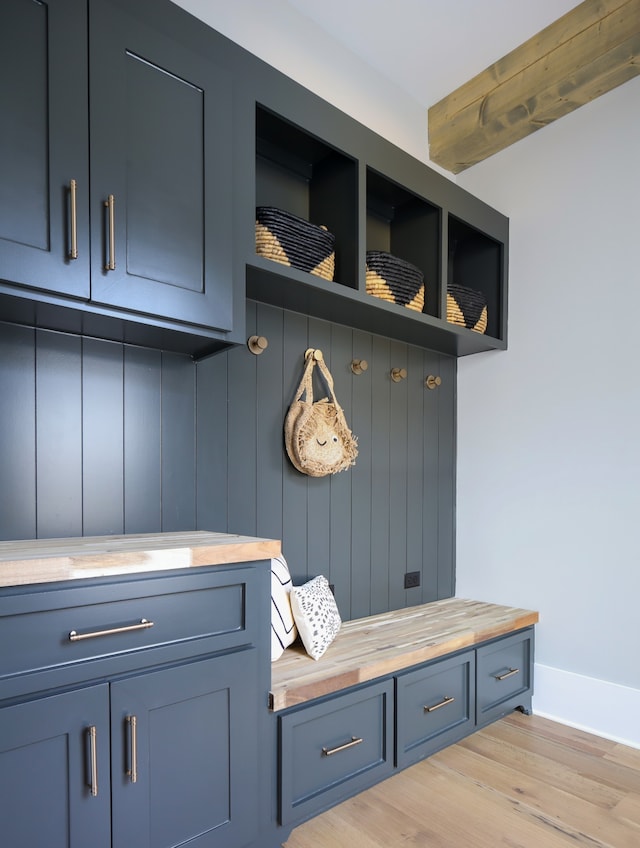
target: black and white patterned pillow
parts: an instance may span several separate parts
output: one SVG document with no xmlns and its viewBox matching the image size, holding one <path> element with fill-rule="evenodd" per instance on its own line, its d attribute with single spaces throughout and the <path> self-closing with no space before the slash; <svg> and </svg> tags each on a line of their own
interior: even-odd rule
<svg viewBox="0 0 640 848">
<path fill-rule="evenodd" d="M 291 588 L 291 605 L 296 624 L 307 653 L 316 661 L 321 657 L 338 634 L 342 621 L 335 600 L 326 577 L 318 576 L 302 586 Z"/>
<path fill-rule="evenodd" d="M 275 661 L 280 657 L 286 648 L 294 642 L 297 637 L 297 631 L 291 607 L 290 596 L 292 582 L 287 563 L 283 555 L 271 560 L 271 660 Z"/>
</svg>

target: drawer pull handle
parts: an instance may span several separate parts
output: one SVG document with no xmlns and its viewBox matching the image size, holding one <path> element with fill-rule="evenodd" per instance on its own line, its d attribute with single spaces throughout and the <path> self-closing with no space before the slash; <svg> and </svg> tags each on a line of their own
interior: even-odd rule
<svg viewBox="0 0 640 848">
<path fill-rule="evenodd" d="M 428 713 L 435 711 L 452 703 L 455 701 L 455 698 L 451 696 L 445 696 L 442 701 L 433 705 L 429 706 L 424 706 L 424 711 Z"/>
<path fill-rule="evenodd" d="M 104 204 L 107 211 L 108 235 L 108 257 L 104 267 L 104 271 L 112 271 L 116 269 L 115 252 L 115 199 L 113 194 L 110 194 Z"/>
<path fill-rule="evenodd" d="M 137 782 L 137 763 L 138 759 L 137 754 L 137 717 L 134 715 L 129 715 L 125 718 L 129 731 L 129 743 L 130 761 L 129 766 L 126 771 L 126 775 L 130 777 L 130 782 L 133 784 Z"/>
<path fill-rule="evenodd" d="M 77 183 L 75 179 L 71 179 L 69 185 L 70 211 L 70 247 L 68 257 L 71 261 L 78 259 L 77 223 Z"/>
<path fill-rule="evenodd" d="M 330 749 L 325 747 L 322 748 L 322 755 L 327 757 L 340 752 L 348 749 L 360 744 L 364 741 L 363 738 L 359 737 L 352 736 L 350 741 L 343 744 Z"/>
<path fill-rule="evenodd" d="M 518 668 L 511 668 L 509 671 L 503 674 L 495 676 L 496 681 L 501 681 L 515 675 L 519 673 L 520 669 Z"/>
<path fill-rule="evenodd" d="M 150 628 L 154 626 L 154 622 L 146 619 L 142 618 L 139 623 L 84 633 L 79 633 L 75 630 L 69 631 L 69 641 L 78 641 L 110 635 L 136 631 Z"/>
<path fill-rule="evenodd" d="M 96 726 L 88 726 L 87 731 L 89 746 L 90 767 L 88 784 L 90 787 L 90 792 L 93 797 L 98 796 L 97 751 L 97 730 Z"/>
</svg>

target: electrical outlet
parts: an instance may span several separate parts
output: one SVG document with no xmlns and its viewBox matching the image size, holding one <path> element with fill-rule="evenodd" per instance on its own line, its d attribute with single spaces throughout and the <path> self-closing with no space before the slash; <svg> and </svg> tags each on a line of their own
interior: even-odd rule
<svg viewBox="0 0 640 848">
<path fill-rule="evenodd" d="M 407 589 L 418 587 L 420 586 L 420 576 L 421 576 L 419 571 L 405 573 L 404 580 L 404 588 Z"/>
</svg>

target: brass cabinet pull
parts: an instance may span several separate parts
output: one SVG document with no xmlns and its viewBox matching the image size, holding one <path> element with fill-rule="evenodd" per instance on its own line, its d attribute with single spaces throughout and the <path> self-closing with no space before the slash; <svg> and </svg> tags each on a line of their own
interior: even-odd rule
<svg viewBox="0 0 640 848">
<path fill-rule="evenodd" d="M 130 758 L 129 765 L 125 773 L 130 777 L 130 782 L 133 784 L 137 782 L 137 717 L 134 715 L 129 715 L 125 718 L 129 731 L 129 754 Z"/>
<path fill-rule="evenodd" d="M 104 267 L 106 271 L 114 271 L 116 266 L 115 261 L 115 199 L 113 194 L 110 194 L 104 204 L 108 211 L 108 258 Z"/>
<path fill-rule="evenodd" d="M 328 757 L 340 752 L 348 749 L 360 744 L 364 741 L 363 738 L 359 737 L 352 736 L 350 741 L 338 746 L 334 748 L 329 749 L 325 747 L 322 748 L 322 755 Z"/>
<path fill-rule="evenodd" d="M 68 255 L 69 260 L 76 260 L 78 257 L 77 230 L 77 184 L 75 179 L 71 179 L 69 185 L 70 209 L 70 249 Z"/>
<path fill-rule="evenodd" d="M 443 700 L 433 705 L 429 706 L 424 706 L 424 711 L 428 713 L 435 711 L 452 703 L 455 701 L 455 698 L 450 696 L 444 696 Z"/>
<path fill-rule="evenodd" d="M 503 674 L 495 676 L 496 681 L 501 681 L 515 675 L 519 673 L 520 669 L 518 668 L 511 668 L 509 671 Z"/>
<path fill-rule="evenodd" d="M 79 633 L 75 630 L 69 631 L 69 641 L 78 641 L 105 636 L 110 635 L 131 632 L 146 629 L 154 626 L 154 622 L 146 619 L 142 618 L 139 623 L 94 631 L 90 631 L 85 633 Z"/>
<path fill-rule="evenodd" d="M 90 768 L 89 783 L 91 795 L 94 797 L 98 795 L 97 753 L 97 730 L 96 726 L 88 726 L 87 731 L 89 740 L 90 762 Z"/>
</svg>

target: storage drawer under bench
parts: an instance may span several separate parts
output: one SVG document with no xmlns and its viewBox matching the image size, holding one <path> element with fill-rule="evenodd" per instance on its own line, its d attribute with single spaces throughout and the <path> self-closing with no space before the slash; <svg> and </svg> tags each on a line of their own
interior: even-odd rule
<svg viewBox="0 0 640 848">
<path fill-rule="evenodd" d="M 393 680 L 387 679 L 279 716 L 280 750 L 280 820 L 283 825 L 297 823 L 378 782 L 392 773 L 394 740 L 393 727 Z"/>
<path fill-rule="evenodd" d="M 477 696 L 476 723 L 479 727 L 497 719 L 519 707 L 526 712 L 530 711 L 533 685 L 533 627 L 512 635 L 478 647 L 476 653 Z"/>
<path fill-rule="evenodd" d="M 471 732 L 475 723 L 475 651 L 467 651 L 454 657 L 444 659 L 398 675 L 396 679 L 396 766 L 404 767 L 416 762 L 445 746 L 458 740 Z"/>
</svg>

